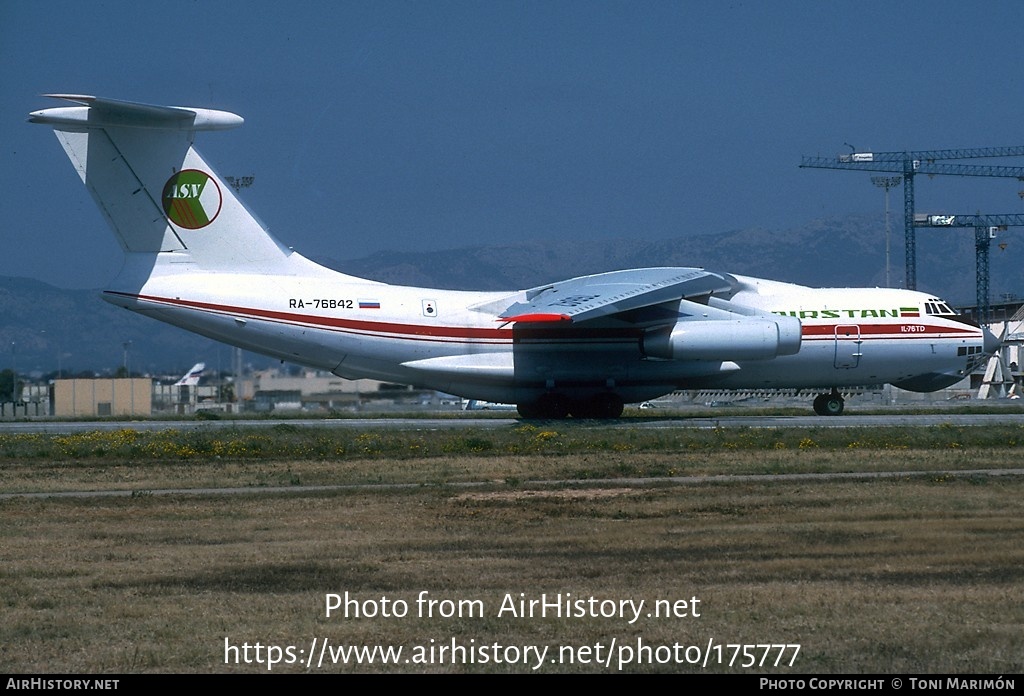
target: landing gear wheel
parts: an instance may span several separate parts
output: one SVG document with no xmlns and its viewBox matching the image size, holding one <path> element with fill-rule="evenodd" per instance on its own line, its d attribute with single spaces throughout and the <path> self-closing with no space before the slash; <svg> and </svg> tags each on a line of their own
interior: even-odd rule
<svg viewBox="0 0 1024 696">
<path fill-rule="evenodd" d="M 536 402 L 531 402 L 527 403 L 523 403 L 517 404 L 517 410 L 521 418 L 526 419 L 539 419 L 543 417 L 538 407 Z"/>
<path fill-rule="evenodd" d="M 616 394 L 608 392 L 599 394 L 586 399 L 582 399 L 572 402 L 570 410 L 572 415 L 576 418 L 611 419 L 620 417 L 624 408 L 624 401 Z"/>
<path fill-rule="evenodd" d="M 616 394 L 612 393 L 602 393 L 593 399 L 598 418 L 607 419 L 615 419 L 621 416 L 624 409 L 624 403 L 622 398 Z"/>
<path fill-rule="evenodd" d="M 843 414 L 845 403 L 843 397 L 835 389 L 830 393 L 818 395 L 814 400 L 813 407 L 816 414 L 826 416 L 837 416 Z"/>
<path fill-rule="evenodd" d="M 521 417 L 528 419 L 565 419 L 569 413 L 569 401 L 564 395 L 553 393 L 546 393 L 534 402 L 517 404 L 517 409 Z"/>
</svg>

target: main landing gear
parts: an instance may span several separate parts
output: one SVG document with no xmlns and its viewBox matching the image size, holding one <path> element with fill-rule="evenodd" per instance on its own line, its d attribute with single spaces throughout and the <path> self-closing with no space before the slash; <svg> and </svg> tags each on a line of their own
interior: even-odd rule
<svg viewBox="0 0 1024 696">
<path fill-rule="evenodd" d="M 816 414 L 827 416 L 837 416 L 842 414 L 844 409 L 844 399 L 834 387 L 830 393 L 821 394 L 816 397 L 813 402 L 813 408 Z"/>
<path fill-rule="evenodd" d="M 612 419 L 620 417 L 624 409 L 624 403 L 621 397 L 611 392 L 606 392 L 580 399 L 571 399 L 560 393 L 546 393 L 535 401 L 517 404 L 517 410 L 523 419 L 563 419 L 571 415 L 576 418 L 605 419 Z"/>
</svg>

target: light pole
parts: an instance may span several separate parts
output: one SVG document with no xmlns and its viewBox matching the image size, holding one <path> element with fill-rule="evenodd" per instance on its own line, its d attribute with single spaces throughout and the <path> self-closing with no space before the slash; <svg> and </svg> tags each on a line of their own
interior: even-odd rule
<svg viewBox="0 0 1024 696">
<path fill-rule="evenodd" d="M 18 376 L 16 364 L 16 342 L 11 340 L 11 353 L 12 375 L 12 394 L 11 398 L 12 402 L 18 402 Z"/>
<path fill-rule="evenodd" d="M 885 252 L 886 264 L 885 283 L 886 287 L 891 287 L 890 276 L 890 243 L 891 231 L 890 220 L 889 191 L 900 184 L 903 179 L 899 176 L 872 176 L 871 181 L 877 187 L 884 188 L 885 194 L 885 219 L 886 241 Z"/>
<path fill-rule="evenodd" d="M 130 373 L 128 367 L 128 352 L 132 345 L 132 341 L 131 340 L 123 342 L 123 369 L 125 378 L 130 377 Z"/>
</svg>

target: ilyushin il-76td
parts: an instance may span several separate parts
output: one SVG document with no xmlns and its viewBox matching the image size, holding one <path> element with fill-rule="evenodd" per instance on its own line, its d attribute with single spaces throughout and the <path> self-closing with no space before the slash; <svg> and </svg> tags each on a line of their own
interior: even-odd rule
<svg viewBox="0 0 1024 696">
<path fill-rule="evenodd" d="M 390 285 L 347 275 L 316 264 L 282 244 L 264 229 L 192 145 L 197 132 L 239 127 L 242 117 L 220 110 L 152 105 L 79 95 L 52 95 L 72 104 L 32 112 L 29 121 L 51 126 L 126 254 L 123 269 L 102 294 L 109 302 L 228 344 L 352 379 L 365 378 L 416 385 L 473 399 L 516 404 L 523 418 L 615 418 L 626 405 L 686 389 L 793 389 L 821 391 L 813 406 L 819 414 L 836 415 L 843 411 L 842 387 L 888 383 L 913 391 L 933 391 L 960 381 L 982 358 L 998 349 L 999 340 L 931 295 L 899 289 L 819 289 L 698 268 L 660 267 L 617 271 L 572 278 L 525 290 L 502 292 L 458 291 Z"/>
</svg>

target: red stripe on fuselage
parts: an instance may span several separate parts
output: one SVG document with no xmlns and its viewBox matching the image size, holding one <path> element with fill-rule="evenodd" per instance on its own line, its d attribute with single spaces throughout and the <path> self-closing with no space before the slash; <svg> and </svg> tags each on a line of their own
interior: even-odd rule
<svg viewBox="0 0 1024 696">
<path fill-rule="evenodd" d="M 953 335 L 957 337 L 982 337 L 979 330 L 962 326 L 942 326 L 917 322 L 902 322 L 897 324 L 859 324 L 853 323 L 831 324 L 802 324 L 802 335 L 804 339 L 835 339 L 837 335 L 841 339 L 850 339 L 857 336 L 858 332 L 845 333 L 839 327 L 856 327 L 860 336 L 866 339 L 888 337 L 911 338 L 933 338 L 939 335 Z"/>
<path fill-rule="evenodd" d="M 336 330 L 382 334 L 388 333 L 401 335 L 406 338 L 423 340 L 436 339 L 482 339 L 509 343 L 513 335 L 513 328 L 494 328 L 420 325 L 369 321 L 320 316 L 251 308 L 172 298 L 165 298 L 148 295 L 138 295 L 106 290 L 107 294 L 170 306 L 266 320 Z"/>
</svg>

